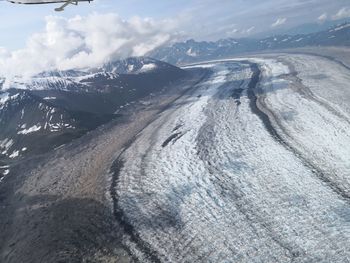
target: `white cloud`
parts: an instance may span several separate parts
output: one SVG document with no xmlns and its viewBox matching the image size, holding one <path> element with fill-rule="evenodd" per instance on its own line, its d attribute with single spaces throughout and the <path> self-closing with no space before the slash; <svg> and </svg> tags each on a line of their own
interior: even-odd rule
<svg viewBox="0 0 350 263">
<path fill-rule="evenodd" d="M 141 56 L 161 45 L 175 39 L 178 25 L 176 21 L 172 20 L 155 20 L 147 18 L 134 17 L 128 20 L 124 20 L 115 14 L 99 14 L 95 13 L 85 17 L 78 16 L 69 19 L 53 16 L 46 17 L 46 26 L 44 31 L 32 35 L 28 40 L 25 48 L 11 52 L 9 52 L 0 47 L 0 76 L 12 77 L 19 74 L 27 77 L 42 71 L 56 69 L 60 70 L 98 66 L 108 61 L 131 56 Z"/>
<path fill-rule="evenodd" d="M 287 19 L 288 18 L 279 18 L 270 26 L 273 27 L 277 27 L 282 25 L 286 23 Z"/>
<path fill-rule="evenodd" d="M 4 47 L 0 47 L 0 60 L 3 59 L 7 58 L 10 54 L 9 53 Z"/>
<path fill-rule="evenodd" d="M 318 21 L 322 23 L 327 20 L 328 16 L 328 14 L 326 13 L 321 14 L 318 18 Z"/>
<path fill-rule="evenodd" d="M 349 18 L 350 16 L 350 8 L 344 7 L 340 9 L 332 18 L 334 20 L 342 19 L 345 18 Z"/>
</svg>

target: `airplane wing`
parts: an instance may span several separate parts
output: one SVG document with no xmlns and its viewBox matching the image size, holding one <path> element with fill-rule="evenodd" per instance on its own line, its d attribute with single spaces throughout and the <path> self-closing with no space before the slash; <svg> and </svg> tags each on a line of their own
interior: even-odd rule
<svg viewBox="0 0 350 263">
<path fill-rule="evenodd" d="M 20 4 L 43 4 L 58 3 L 75 2 L 90 2 L 94 0 L 80 0 L 76 1 L 60 0 L 7 0 L 8 2 Z"/>
<path fill-rule="evenodd" d="M 78 5 L 79 2 L 89 2 L 89 3 L 94 0 L 6 0 L 9 2 L 17 4 L 46 4 L 59 3 L 63 3 L 61 7 L 55 8 L 55 11 L 63 11 L 65 7 L 71 4 L 76 5 Z"/>
</svg>

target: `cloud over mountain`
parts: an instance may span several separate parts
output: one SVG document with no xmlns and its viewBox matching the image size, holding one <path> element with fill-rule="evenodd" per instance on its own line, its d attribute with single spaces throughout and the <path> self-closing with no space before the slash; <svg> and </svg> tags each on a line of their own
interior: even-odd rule
<svg viewBox="0 0 350 263">
<path fill-rule="evenodd" d="M 347 18 L 349 18 L 350 16 L 350 8 L 344 7 L 345 8 L 341 8 L 332 18 L 334 20 L 342 19 Z"/>
<path fill-rule="evenodd" d="M 10 76 L 21 75 L 28 76 L 45 70 L 56 69 L 64 70 L 74 68 L 80 68 L 96 66 L 114 59 L 124 58 L 130 56 L 141 56 L 161 45 L 176 38 L 177 22 L 173 20 L 156 20 L 148 18 L 133 17 L 125 21 L 116 14 L 101 14 L 95 13 L 85 17 L 78 16 L 69 19 L 55 16 L 50 16 L 46 17 L 46 26 L 43 31 L 32 35 L 28 40 L 25 48 L 10 52 L 0 47 L 0 76 Z"/>
<path fill-rule="evenodd" d="M 325 13 L 321 14 L 318 18 L 318 21 L 322 23 L 326 21 L 328 17 L 327 13 Z"/>
</svg>

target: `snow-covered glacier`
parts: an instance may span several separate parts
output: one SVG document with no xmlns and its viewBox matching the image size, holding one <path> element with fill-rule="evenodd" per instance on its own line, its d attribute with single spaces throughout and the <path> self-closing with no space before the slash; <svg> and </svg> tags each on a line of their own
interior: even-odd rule
<svg viewBox="0 0 350 263">
<path fill-rule="evenodd" d="M 207 71 L 206 77 L 195 85 L 193 90 L 164 111 L 128 144 L 115 162 L 111 192 L 116 216 L 125 227 L 124 244 L 132 254 L 142 262 L 308 262 L 349 262 L 350 255 L 350 69 L 338 61 L 319 56 L 280 54 L 210 62 L 194 65 L 186 68 L 202 68 Z"/>
</svg>

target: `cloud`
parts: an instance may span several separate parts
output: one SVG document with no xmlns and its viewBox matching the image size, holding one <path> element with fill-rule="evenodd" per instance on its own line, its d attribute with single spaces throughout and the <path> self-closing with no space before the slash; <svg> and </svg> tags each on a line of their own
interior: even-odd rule
<svg viewBox="0 0 350 263">
<path fill-rule="evenodd" d="M 9 53 L 5 48 L 1 47 L 0 48 L 0 60 L 8 57 L 9 55 Z"/>
<path fill-rule="evenodd" d="M 287 19 L 288 18 L 279 18 L 270 26 L 273 27 L 277 27 L 282 25 L 286 23 Z"/>
<path fill-rule="evenodd" d="M 319 22 L 323 23 L 323 22 L 327 20 L 328 16 L 327 13 L 324 13 L 322 14 L 317 18 Z"/>
<path fill-rule="evenodd" d="M 141 56 L 161 45 L 173 40 L 175 40 L 178 23 L 174 20 L 156 20 L 148 18 L 133 17 L 127 20 L 122 20 L 117 14 L 99 14 L 95 13 L 85 17 L 78 16 L 69 19 L 60 17 L 52 16 L 46 17 L 46 26 L 44 31 L 32 35 L 28 40 L 25 48 L 11 52 L 9 52 L 0 47 L 0 76 L 12 77 L 16 75 L 20 75 L 29 76 L 43 71 L 56 69 L 60 70 L 98 66 L 108 61 L 123 58 L 130 56 Z"/>
<path fill-rule="evenodd" d="M 350 8 L 346 7 L 341 8 L 334 16 L 332 16 L 333 21 L 334 20 L 336 20 L 345 18 L 349 18 L 350 16 Z"/>
</svg>

